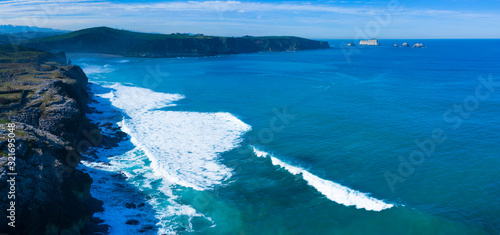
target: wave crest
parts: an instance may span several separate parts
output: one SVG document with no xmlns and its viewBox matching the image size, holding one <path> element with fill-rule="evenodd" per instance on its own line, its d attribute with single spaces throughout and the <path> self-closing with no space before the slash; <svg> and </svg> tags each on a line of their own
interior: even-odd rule
<svg viewBox="0 0 500 235">
<path fill-rule="evenodd" d="M 293 166 L 282 161 L 268 153 L 260 150 L 252 146 L 254 153 L 257 157 L 269 157 L 273 165 L 279 166 L 287 170 L 292 174 L 297 175 L 302 174 L 303 179 L 311 186 L 327 197 L 329 199 L 337 203 L 347 206 L 355 206 L 356 208 L 374 211 L 379 211 L 393 207 L 393 204 L 386 203 L 381 200 L 368 196 L 368 194 L 357 191 L 328 180 L 323 179 L 299 167 Z"/>
</svg>

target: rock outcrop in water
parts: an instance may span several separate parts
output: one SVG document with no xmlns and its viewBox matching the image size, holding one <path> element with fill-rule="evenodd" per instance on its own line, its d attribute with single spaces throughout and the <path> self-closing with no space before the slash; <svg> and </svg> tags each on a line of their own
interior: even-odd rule
<svg viewBox="0 0 500 235">
<path fill-rule="evenodd" d="M 423 48 L 424 47 L 422 43 L 417 43 L 413 45 L 413 48 Z"/>
<path fill-rule="evenodd" d="M 359 45 L 372 46 L 379 46 L 380 44 L 378 40 L 376 39 L 371 39 L 369 40 L 361 40 L 359 44 Z"/>
<path fill-rule="evenodd" d="M 0 231 L 12 234 L 81 234 L 84 229 L 91 231 L 97 227 L 92 221 L 93 213 L 102 210 L 102 203 L 90 195 L 92 180 L 89 175 L 75 168 L 79 161 L 78 145 L 93 128 L 85 115 L 87 108 L 87 77 L 78 66 L 66 65 L 65 53 L 53 54 L 22 47 L 13 48 L 9 45 L 1 45 L 0 50 L 0 75 L 1 79 L 0 96 L 0 120 L 5 130 L 1 130 L 0 136 L 6 137 L 10 131 L 5 127 L 9 123 L 15 123 L 15 173 L 16 193 L 15 208 L 15 228 L 8 225 L 7 211 L 10 201 L 7 197 L 9 186 L 7 179 L 11 177 L 8 173 L 12 172 L 8 164 L 8 140 L 0 137 L 0 196 Z"/>
<path fill-rule="evenodd" d="M 49 51 L 64 51 L 68 53 L 96 53 L 109 54 L 133 57 L 171 57 L 194 56 L 210 56 L 224 54 L 232 54 L 251 53 L 271 51 L 293 51 L 330 48 L 328 43 L 296 37 L 253 37 L 249 36 L 241 37 L 220 37 L 200 35 L 176 34 L 160 34 L 140 33 L 114 29 L 106 27 L 100 27 L 81 30 L 65 34 L 31 40 L 25 45 Z"/>
</svg>

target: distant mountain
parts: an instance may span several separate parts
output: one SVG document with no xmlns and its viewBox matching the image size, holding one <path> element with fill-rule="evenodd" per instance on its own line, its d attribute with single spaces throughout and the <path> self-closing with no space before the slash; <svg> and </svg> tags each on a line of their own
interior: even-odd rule
<svg viewBox="0 0 500 235">
<path fill-rule="evenodd" d="M 52 36 L 67 33 L 72 31 L 65 30 L 61 30 L 48 28 L 43 28 L 28 26 L 0 25 L 0 44 L 18 44 L 23 43 L 30 39 L 37 38 Z"/>
<path fill-rule="evenodd" d="M 58 34 L 71 32 L 72 31 L 47 28 L 42 28 L 31 26 L 24 26 L 4 25 L 0 25 L 0 34 L 5 34 L 16 33 L 14 34 L 30 32 L 47 33 L 60 33 Z"/>
<path fill-rule="evenodd" d="M 57 35 L 66 33 L 64 32 L 55 32 L 57 31 L 51 32 L 43 32 L 29 31 L 25 31 L 27 32 L 10 33 L 4 34 L 0 34 L 0 44 L 20 44 L 25 42 L 29 40 L 30 39 L 39 38 Z"/>
<path fill-rule="evenodd" d="M 292 51 L 330 48 L 327 42 L 316 41 L 297 37 L 284 36 L 278 37 L 223 37 L 207 36 L 199 34 L 194 35 L 190 34 L 162 34 L 140 33 L 123 30 L 119 30 L 106 27 L 97 27 L 75 31 L 70 33 L 42 38 L 32 39 L 26 42 L 25 45 L 31 47 L 51 51 L 64 51 L 70 53 L 95 53 L 110 54 L 134 57 L 168 57 L 191 56 L 206 56 L 222 54 L 230 54 L 251 53 L 269 51 Z"/>
</svg>

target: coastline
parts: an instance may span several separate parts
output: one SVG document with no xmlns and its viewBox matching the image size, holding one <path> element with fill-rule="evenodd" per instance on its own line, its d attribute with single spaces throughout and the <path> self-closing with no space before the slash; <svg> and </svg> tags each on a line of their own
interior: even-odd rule
<svg viewBox="0 0 500 235">
<path fill-rule="evenodd" d="M 199 35 L 177 34 L 157 34 L 141 33 L 115 29 L 107 27 L 96 27 L 76 31 L 61 35 L 57 35 L 43 38 L 37 38 L 28 41 L 23 45 L 49 51 L 63 51 L 67 53 L 90 53 L 109 54 L 129 57 L 150 58 L 202 57 L 209 56 L 254 53 L 261 52 L 296 51 L 318 49 L 330 49 L 328 42 L 312 40 L 304 38 L 289 36 L 276 36 L 254 37 L 250 36 L 238 37 L 223 37 Z"/>
<path fill-rule="evenodd" d="M 187 91 L 175 91 L 175 83 L 168 83 L 168 87 L 163 87 L 145 92 L 145 88 L 141 88 L 140 81 L 145 72 L 141 70 L 146 65 L 142 64 L 135 64 L 141 59 L 134 59 L 126 60 L 121 58 L 111 59 L 105 57 L 100 59 L 85 58 L 81 60 L 75 59 L 89 77 L 90 81 L 87 85 L 86 97 L 88 104 L 85 113 L 86 119 L 96 123 L 92 127 L 97 127 L 102 138 L 100 146 L 94 147 L 91 140 L 97 140 L 97 133 L 88 128 L 87 133 L 94 137 L 89 139 L 87 134 L 86 139 L 93 147 L 81 156 L 83 161 L 76 169 L 90 175 L 93 181 L 90 193 L 93 197 L 103 201 L 104 211 L 95 212 L 89 221 L 100 226 L 100 229 L 106 227 L 103 223 L 111 226 L 107 230 L 112 234 L 153 233 L 170 233 L 200 231 L 209 226 L 211 230 L 217 224 L 217 229 L 221 228 L 222 221 L 233 221 L 223 217 L 219 217 L 205 207 L 213 202 L 206 199 L 206 194 L 224 192 L 223 190 L 237 190 L 238 185 L 261 185 L 254 182 L 256 178 L 253 171 L 249 178 L 240 177 L 244 169 L 238 165 L 241 161 L 240 157 L 245 161 L 251 161 L 257 164 L 248 168 L 261 170 L 268 168 L 270 174 L 261 178 L 265 180 L 262 185 L 270 182 L 266 179 L 275 179 L 282 186 L 288 186 L 290 181 L 296 183 L 303 189 L 305 185 L 311 186 L 313 194 L 303 197 L 307 200 L 312 199 L 320 201 L 330 200 L 321 207 L 328 207 L 328 211 L 340 209 L 347 211 L 355 218 L 366 215 L 366 221 L 376 221 L 367 218 L 369 214 L 378 213 L 379 217 L 389 220 L 393 219 L 389 214 L 396 216 L 417 209 L 417 213 L 408 215 L 417 218 L 410 221 L 416 226 L 423 225 L 417 221 L 425 220 L 429 222 L 431 228 L 435 225 L 443 226 L 443 231 L 460 231 L 467 228 L 461 224 L 450 223 L 433 214 L 420 217 L 421 208 L 415 208 L 412 203 L 404 204 L 398 201 L 382 195 L 375 190 L 370 190 L 366 187 L 353 185 L 347 180 L 343 181 L 324 175 L 319 171 L 305 165 L 300 161 L 271 147 L 262 144 L 256 145 L 260 150 L 250 151 L 249 155 L 241 156 L 240 149 L 221 157 L 222 161 L 216 162 L 234 169 L 231 181 L 222 181 L 223 187 L 213 187 L 217 190 L 198 191 L 179 185 L 172 187 L 171 177 L 167 175 L 154 175 L 150 160 L 162 154 L 150 154 L 141 148 L 160 147 L 164 150 L 177 150 L 181 151 L 180 146 L 168 141 L 176 149 L 147 145 L 154 142 L 158 144 L 157 139 L 169 139 L 169 135 L 174 135 L 178 138 L 184 138 L 177 129 L 157 128 L 166 124 L 175 125 L 182 123 L 191 125 L 179 125 L 184 132 L 195 133 L 203 128 L 186 121 L 191 118 L 199 119 L 198 114 L 206 112 L 229 112 L 249 116 L 244 109 L 236 110 L 229 108 L 222 103 L 217 103 L 217 111 L 213 107 L 197 109 L 203 105 L 195 106 L 187 106 L 183 101 L 167 103 L 170 108 L 164 109 L 156 106 L 154 110 L 144 110 L 144 104 L 152 104 L 151 100 L 158 101 L 173 94 L 181 94 L 192 100 L 209 100 L 233 98 L 237 96 L 223 96 L 221 92 L 203 92 L 204 97 L 196 95 Z M 60 100 L 58 95 L 63 94 L 64 100 L 69 93 L 76 94 L 81 85 L 65 85 L 65 81 L 47 87 L 46 93 L 51 93 L 57 90 L 52 98 L 43 99 L 42 105 L 36 107 L 59 105 L 66 107 L 65 103 Z M 191 68 L 193 62 L 177 60 L 175 65 L 170 65 L 166 63 L 160 64 L 163 71 L 168 71 L 177 76 L 198 81 L 199 74 L 186 74 L 178 72 L 184 68 Z M 338 191 L 330 189 L 342 189 L 350 195 L 357 196 L 351 198 L 379 198 L 386 202 L 394 202 L 394 204 L 381 205 L 374 200 L 376 208 L 371 205 L 351 202 L 358 202 L 361 200 L 338 200 L 332 196 L 339 195 Z M 71 139 L 71 133 L 59 133 L 55 135 L 49 135 L 48 131 L 36 130 L 33 136 L 39 142 L 46 142 L 57 138 L 63 140 Z M 38 90 L 32 93 L 27 91 L 27 98 L 13 104 L 12 109 L 23 109 L 24 105 L 32 106 L 33 94 Z M 204 79 L 213 79 L 208 84 L 215 81 L 224 81 L 223 71 L 215 74 L 205 76 Z M 49 74 L 25 74 L 21 71 L 16 71 L 12 77 L 27 75 L 50 77 L 51 73 L 44 71 L 35 72 Z M 164 134 L 154 140 L 146 138 L 141 140 L 142 136 L 151 137 L 150 133 L 145 130 L 155 133 L 162 129 Z M 315 86 L 310 89 L 316 92 L 325 92 L 334 88 L 330 86 Z M 179 223 L 180 219 L 174 216 L 183 216 L 182 221 L 196 221 L 192 227 Z M 361 190 L 356 192 L 340 187 L 335 182 Z M 31 128 L 24 125 L 19 125 L 21 130 L 31 135 Z M 265 120 L 259 125 L 247 120 L 253 127 L 266 126 Z M 171 120 L 167 117 L 176 113 L 184 115 Z M 286 205 L 298 206 L 303 205 L 299 200 Z M 286 73 L 280 73 L 285 75 L 283 81 L 295 78 Z M 164 154 L 171 160 L 175 161 L 175 154 Z M 58 66 L 54 68 L 44 66 L 55 71 L 67 66 Z M 362 208 L 371 209 L 370 213 L 359 210 L 358 205 Z M 108 115 L 110 120 L 95 117 L 101 115 Z M 138 74 L 132 74 L 127 69 L 139 70 Z M 221 205 L 226 198 L 217 198 L 217 202 Z M 76 139 L 73 143 L 73 148 L 76 148 L 80 139 Z M 40 148 L 43 153 L 54 154 L 49 150 Z M 141 143 L 135 143 L 130 139 L 135 136 Z M 95 67 L 107 69 L 94 73 Z M 48 81 L 53 79 L 37 77 L 41 81 Z M 76 66 L 72 66 L 76 75 L 81 73 L 77 71 Z M 245 224 L 247 231 L 252 231 L 250 225 Z M 260 79 L 256 76 L 251 76 L 249 80 Z M 282 196 L 288 200 L 295 200 L 286 195 Z M 76 105 L 80 103 L 82 99 L 75 99 Z M 83 229 L 81 233 L 85 234 L 90 230 Z M 354 148 L 362 148 L 361 145 L 354 145 Z M 113 113 L 102 113 L 114 109 Z M 222 130 L 218 127 L 214 126 L 213 130 Z M 86 228 L 96 229 L 95 225 Z M 80 62 L 90 60 L 89 64 Z M 74 128 L 70 130 L 77 132 L 78 128 Z M 225 185 L 225 182 L 237 182 L 233 183 Z M 335 216 L 325 212 L 326 216 Z M 186 143 L 185 138 L 179 143 Z M 476 234 L 483 234 L 478 229 Z M 157 122 L 151 122 L 161 120 L 164 124 Z M 171 226 L 165 229 L 164 224 Z M 370 196 L 372 191 L 377 194 Z M 240 65 L 246 65 L 244 60 Z M 187 179 L 184 174 L 181 179 Z M 200 199 L 202 204 L 196 204 Z M 385 211 L 379 213 L 379 208 Z M 254 211 L 248 211 L 249 216 Z M 182 120 L 182 122 L 172 121 L 173 120 Z M 276 53 L 277 58 L 282 55 Z M 242 224 L 249 221 L 242 220 Z M 85 96 L 82 92 L 79 97 Z M 39 124 L 40 118 L 35 122 Z M 57 127 L 52 132 L 57 132 Z M 74 225 L 77 230 L 79 225 Z M 493 232 L 495 227 L 490 227 Z M 215 64 L 219 61 L 211 61 Z M 281 86 L 284 82 L 278 82 Z M 392 228 L 388 226 L 386 231 Z M 98 231 L 105 233 L 103 229 Z M 183 168 L 179 171 L 185 172 Z M 252 193 L 246 196 L 251 197 Z M 373 224 L 375 229 L 377 224 Z M 236 159 L 227 161 L 232 158 Z"/>
<path fill-rule="evenodd" d="M 94 215 L 100 219 L 102 223 L 109 227 L 107 232 L 113 234 L 129 234 L 133 231 L 126 228 L 137 229 L 134 232 L 146 233 L 157 232 L 156 224 L 158 221 L 154 216 L 156 212 L 151 207 L 147 202 L 148 197 L 135 188 L 131 183 L 127 181 L 130 176 L 124 169 L 113 164 L 115 160 L 122 161 L 126 161 L 122 157 L 126 153 L 136 148 L 130 141 L 130 136 L 121 130 L 121 126 L 117 124 L 123 117 L 120 112 L 113 108 L 107 100 L 100 97 L 101 92 L 106 92 L 110 90 L 94 83 L 89 82 L 89 92 L 90 96 L 89 103 L 90 112 L 87 117 L 99 128 L 103 140 L 101 145 L 91 148 L 87 154 L 83 155 L 82 162 L 78 169 L 89 174 L 94 181 L 91 191 L 93 196 L 103 201 L 103 210 Z M 127 197 L 123 198 L 122 192 L 126 192 Z"/>
<path fill-rule="evenodd" d="M 111 234 L 130 234 L 156 231 L 160 234 L 170 234 L 184 231 L 191 232 L 199 231 L 203 227 L 215 226 L 214 221 L 196 210 L 191 204 L 183 202 L 178 194 L 181 189 L 197 191 L 201 194 L 207 192 L 212 186 L 216 187 L 229 178 L 230 174 L 227 167 L 218 163 L 218 153 L 234 148 L 240 140 L 239 135 L 250 127 L 228 113 L 170 112 L 157 110 L 158 108 L 175 106 L 175 101 L 184 97 L 180 95 L 155 92 L 148 89 L 118 84 L 102 86 L 91 82 L 91 87 L 97 102 L 90 105 L 95 112 L 89 116 L 100 126 L 105 139 L 124 132 L 121 139 L 115 138 L 117 146 L 110 148 L 96 148 L 95 158 L 84 159 L 81 169 L 92 175 L 96 182 L 93 186 L 93 195 L 104 201 L 105 211 L 97 215 L 111 226 Z M 182 135 L 188 127 L 192 127 L 193 134 L 202 140 L 198 142 L 200 149 L 193 149 L 181 143 L 192 141 L 189 136 Z M 171 123 L 177 127 L 172 129 L 155 121 Z M 166 161 L 176 169 L 169 171 L 165 167 Z M 150 116 L 151 119 L 144 118 L 147 123 L 140 123 L 141 117 Z M 149 144 L 154 142 L 150 138 L 157 139 L 157 143 L 154 147 Z M 154 126 L 160 129 L 153 131 L 149 129 Z M 141 136 L 149 136 L 144 140 L 139 140 Z M 165 156 L 169 151 L 173 153 L 167 158 Z M 222 140 L 231 138 L 231 143 Z M 189 171 L 190 167 L 196 167 L 194 171 Z M 204 169 L 209 167 L 220 167 L 213 169 Z M 173 151 L 183 152 L 179 155 Z M 133 96 L 134 102 L 128 99 Z M 211 133 L 216 129 L 219 133 Z M 206 138 L 210 134 L 214 135 L 210 138 Z M 122 195 L 127 195 L 125 201 Z M 147 134 L 140 132 L 146 130 Z M 158 135 L 162 136 L 161 141 Z M 113 191 L 113 195 L 108 194 Z"/>
<path fill-rule="evenodd" d="M 15 227 L 7 225 L 6 216 L 1 216 L 1 230 L 14 234 L 33 234 L 41 232 L 47 234 L 57 234 L 66 233 L 77 234 L 99 232 L 105 233 L 108 229 L 103 225 L 98 225 L 99 220 L 93 217 L 94 212 L 103 211 L 102 202 L 91 196 L 90 190 L 93 180 L 89 175 L 77 169 L 81 153 L 86 151 L 87 146 L 100 145 L 95 127 L 86 116 L 88 109 L 87 77 L 80 67 L 67 64 L 65 53 L 54 54 L 22 47 L 16 51 L 9 45 L 5 45 L 0 48 L 3 53 L 1 68 L 2 87 L 7 90 L 2 93 L 2 102 L 0 118 L 4 124 L 15 125 L 15 151 L 16 187 Z M 8 145 L 7 141 L 0 140 L 1 156 L 1 195 L 7 195 L 6 176 L 8 166 L 12 166 L 6 154 Z M 6 197 L 0 197 L 2 211 L 7 211 L 8 202 Z"/>
</svg>

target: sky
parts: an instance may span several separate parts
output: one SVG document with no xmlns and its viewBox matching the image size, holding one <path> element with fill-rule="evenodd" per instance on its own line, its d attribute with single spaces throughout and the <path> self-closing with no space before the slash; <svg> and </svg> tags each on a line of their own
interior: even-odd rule
<svg viewBox="0 0 500 235">
<path fill-rule="evenodd" d="M 272 36 L 283 35 L 298 36 L 315 39 L 359 39 L 374 38 L 385 39 L 464 38 L 500 38 L 500 0 L 380 0 L 358 1 L 341 0 L 299 1 L 250 1 L 246 0 L 234 1 L 175 1 L 153 0 L 21 0 L 6 1 L 0 0 L 0 25 L 11 24 L 70 30 L 77 30 L 91 27 L 104 26 L 142 32 L 169 33 L 197 33 L 220 36 Z"/>
</svg>

